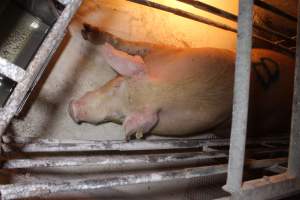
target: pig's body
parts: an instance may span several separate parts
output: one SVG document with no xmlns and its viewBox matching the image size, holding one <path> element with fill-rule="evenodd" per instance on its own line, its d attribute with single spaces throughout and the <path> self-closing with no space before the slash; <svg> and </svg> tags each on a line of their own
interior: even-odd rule
<svg viewBox="0 0 300 200">
<path fill-rule="evenodd" d="M 115 42 L 116 38 L 109 37 L 105 39 L 119 49 L 126 50 L 129 54 L 120 51 L 107 44 L 102 46 L 102 53 L 107 62 L 121 75 L 100 88 L 83 96 L 70 104 L 70 114 L 76 122 L 82 121 L 96 124 L 108 121 L 123 123 L 127 139 L 133 134 L 150 132 L 154 134 L 165 135 L 175 135 L 179 136 L 202 132 L 215 127 L 231 117 L 233 87 L 235 54 L 227 50 L 213 48 L 181 49 L 162 47 L 155 47 L 147 44 L 140 46 L 135 43 L 121 42 Z M 250 117 L 256 118 L 251 123 L 250 130 L 258 131 L 252 127 L 257 117 L 264 126 L 264 116 L 270 112 L 276 116 L 281 114 L 271 109 L 280 105 L 283 98 L 290 99 L 292 86 L 280 86 L 285 81 L 292 80 L 292 74 L 279 80 L 275 80 L 266 87 L 263 83 L 256 81 L 257 74 L 264 78 L 268 79 L 268 74 L 264 77 L 264 71 L 258 71 L 262 73 L 251 73 L 254 84 L 251 88 L 251 93 L 256 92 L 250 104 L 252 109 L 263 109 L 258 112 L 250 111 Z M 253 53 L 253 59 L 259 61 L 257 54 L 269 57 L 281 67 L 292 67 L 292 62 L 286 62 L 286 56 L 263 50 L 258 50 Z M 99 37 L 99 33 L 94 31 L 85 36 L 90 40 L 94 41 L 93 34 Z M 268 100 L 278 98 L 273 106 L 268 102 L 263 103 L 265 96 Z M 282 77 L 294 70 L 283 70 Z M 290 109 L 282 108 L 281 112 L 290 113 Z M 290 103 L 290 100 L 284 101 L 281 103 Z"/>
<path fill-rule="evenodd" d="M 142 112 L 144 108 L 158 112 L 158 122 L 151 132 L 162 135 L 184 135 L 194 133 L 208 129 L 215 126 L 230 116 L 232 93 L 232 82 L 233 84 L 232 74 L 234 70 L 234 55 L 231 51 L 209 48 L 204 48 L 200 49 L 178 50 L 167 50 L 150 54 L 144 58 L 146 66 L 146 76 L 130 78 L 125 78 L 124 81 L 128 88 L 129 101 L 126 107 L 126 116 L 136 112 Z"/>
<path fill-rule="evenodd" d="M 287 56 L 270 50 L 258 49 L 254 49 L 252 52 L 252 67 L 249 109 L 249 132 L 256 134 L 273 135 L 279 133 L 288 133 L 290 125 L 293 92 L 294 70 L 294 61 Z M 270 70 L 269 75 L 267 70 Z M 264 62 L 265 64 L 265 69 L 263 64 Z"/>
</svg>

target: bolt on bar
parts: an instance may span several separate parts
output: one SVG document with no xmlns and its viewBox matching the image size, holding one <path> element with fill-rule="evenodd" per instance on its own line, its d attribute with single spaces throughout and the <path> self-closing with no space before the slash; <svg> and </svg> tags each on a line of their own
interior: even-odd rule
<svg viewBox="0 0 300 200">
<path fill-rule="evenodd" d="M 237 53 L 235 71 L 234 91 L 233 104 L 233 110 L 232 123 L 230 143 L 229 160 L 227 182 L 224 189 L 230 192 L 236 192 L 240 190 L 242 182 L 243 174 L 245 152 L 246 134 L 247 128 L 248 110 L 250 79 L 251 56 L 252 38 L 252 20 L 253 0 L 240 0 L 239 3 L 238 28 L 238 34 Z"/>
<path fill-rule="evenodd" d="M 298 11 L 297 18 L 298 16 L 297 29 L 296 54 L 295 72 L 294 87 L 293 108 L 292 115 L 291 136 L 290 139 L 289 160 L 288 165 L 288 173 L 293 176 L 300 178 L 300 3 L 298 3 Z"/>
</svg>

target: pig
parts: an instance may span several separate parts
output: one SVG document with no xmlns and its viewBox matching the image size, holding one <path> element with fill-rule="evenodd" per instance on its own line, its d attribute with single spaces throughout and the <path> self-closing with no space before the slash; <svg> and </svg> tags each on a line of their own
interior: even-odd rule
<svg viewBox="0 0 300 200">
<path fill-rule="evenodd" d="M 85 122 L 95 124 L 107 122 L 112 122 L 123 124 L 124 136 L 128 140 L 133 137 L 141 138 L 148 133 L 164 136 L 183 136 L 203 132 L 218 127 L 222 127 L 230 121 L 232 109 L 233 90 L 235 59 L 235 53 L 225 49 L 204 47 L 200 48 L 177 48 L 170 46 L 156 45 L 147 43 L 131 42 L 123 40 L 89 25 L 85 24 L 82 33 L 83 38 L 95 44 L 101 45 L 101 53 L 104 58 L 119 75 L 101 87 L 87 93 L 77 100 L 72 100 L 69 105 L 69 113 L 73 120 L 78 123 Z M 258 105 L 262 112 L 272 112 L 273 107 L 264 107 L 260 100 L 265 96 L 274 101 L 273 92 L 277 99 L 273 106 L 278 106 L 283 97 L 281 91 L 286 87 L 280 87 L 278 91 L 272 91 L 273 83 L 268 83 L 269 73 L 276 73 L 277 67 L 271 69 L 266 73 L 257 65 L 256 74 L 250 76 L 258 86 L 251 87 L 251 93 L 257 93 L 250 107 L 252 108 Z M 264 50 L 258 50 L 253 53 L 254 60 L 259 63 L 260 59 L 259 55 L 270 56 L 277 61 L 277 56 L 279 62 L 284 62 L 286 56 Z M 260 112 L 249 112 L 251 116 L 260 118 Z M 273 80 L 278 84 L 279 80 Z M 290 67 L 290 63 L 285 66 Z"/>
</svg>

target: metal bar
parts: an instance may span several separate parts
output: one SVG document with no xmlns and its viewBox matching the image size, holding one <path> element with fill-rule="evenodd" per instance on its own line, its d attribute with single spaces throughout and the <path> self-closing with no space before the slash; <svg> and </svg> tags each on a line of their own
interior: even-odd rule
<svg viewBox="0 0 300 200">
<path fill-rule="evenodd" d="M 223 10 L 210 5 L 199 1 L 193 0 L 179 0 L 177 1 L 183 2 L 187 4 L 191 5 L 202 10 L 209 12 L 216 15 L 227 19 L 232 21 L 237 22 L 238 17 L 237 16 L 233 14 Z M 280 32 L 278 32 L 268 28 L 260 26 L 260 25 L 254 23 L 253 28 L 278 37 L 282 39 L 295 42 L 295 39 L 292 37 L 290 37 Z"/>
<path fill-rule="evenodd" d="M 128 142 L 124 141 L 97 141 L 86 143 L 40 143 L 18 144 L 3 144 L 2 148 L 4 152 L 14 151 L 18 150 L 22 152 L 65 152 L 88 151 L 121 151 L 144 150 L 181 149 L 185 149 L 200 148 L 206 146 L 224 146 L 228 145 L 229 141 L 227 140 L 210 140 L 184 139 L 180 140 L 170 139 L 164 140 L 150 140 L 132 141 Z"/>
<path fill-rule="evenodd" d="M 282 164 L 286 163 L 288 159 L 285 157 L 279 157 L 281 158 L 263 159 L 259 160 L 253 159 L 249 159 L 246 161 L 247 167 L 254 169 L 261 168 L 263 168 L 267 166 L 271 166 L 275 164 Z"/>
<path fill-rule="evenodd" d="M 70 180 L 62 182 L 50 182 L 30 183 L 32 184 L 25 183 L 21 183 L 5 185 L 0 186 L 0 191 L 2 195 L 2 200 L 41 196 L 61 192 L 75 191 L 86 190 L 90 190 L 104 188 L 127 185 L 144 183 L 148 183 L 172 180 L 183 179 L 187 179 L 199 177 L 203 177 L 215 175 L 220 174 L 225 174 L 227 170 L 227 164 L 221 164 L 217 165 L 189 168 L 177 170 L 173 170 L 161 171 L 150 173 L 145 173 L 130 175 L 125 175 L 113 176 L 108 178 L 102 179 L 90 179 Z M 272 165 L 282 162 L 282 158 L 277 159 L 272 159 L 265 162 L 262 160 L 257 163 L 253 160 L 249 162 L 249 168 L 253 169 L 270 167 Z"/>
<path fill-rule="evenodd" d="M 296 57 L 295 70 L 294 89 L 293 106 L 292 117 L 291 134 L 290 143 L 289 156 L 288 173 L 293 176 L 300 178 L 300 3 L 298 3 L 298 17 L 297 28 Z"/>
<path fill-rule="evenodd" d="M 227 165 L 225 164 L 223 165 L 217 165 L 201 167 L 190 168 L 179 170 L 171 170 L 149 173 L 138 174 L 130 175 L 123 175 L 102 179 L 91 179 L 67 180 L 63 182 L 51 182 L 41 183 L 21 184 L 23 183 L 16 184 L 4 185 L 0 186 L 0 190 L 2 195 L 3 200 L 41 196 L 47 195 L 52 193 L 72 191 L 91 190 L 125 185 L 157 182 L 164 181 L 181 179 L 185 179 L 215 175 L 220 174 L 225 174 L 227 169 Z"/>
<path fill-rule="evenodd" d="M 230 192 L 234 192 L 239 191 L 242 183 L 246 140 L 249 95 L 250 79 L 251 56 L 252 38 L 252 20 L 253 0 L 240 0 L 239 3 L 238 31 L 238 39 L 237 52 L 235 72 L 234 91 L 233 106 L 233 111 L 231 133 L 230 144 L 228 173 L 227 178 L 227 182 L 224 189 Z"/>
<path fill-rule="evenodd" d="M 178 9 L 172 8 L 152 2 L 144 0 L 126 0 L 128 1 L 140 4 L 154 8 L 162 10 L 168 12 L 193 20 L 210 25 L 226 30 L 228 30 L 228 27 L 224 27 L 228 25 L 226 25 L 195 15 Z M 261 40 L 282 51 L 284 51 L 288 53 L 293 55 L 294 51 L 282 45 L 276 43 L 265 38 L 255 35 L 253 35 L 253 37 Z M 268 29 L 261 27 L 259 27 L 259 29 L 269 33 L 285 39 L 294 41 L 294 39 L 287 36 L 281 33 Z M 211 11 L 209 12 L 213 12 L 213 10 L 217 10 L 218 11 L 213 14 L 217 14 L 224 11 L 206 4 L 200 2 L 201 5 L 205 7 L 205 9 Z M 238 31 L 234 28 L 230 27 L 229 31 L 233 32 L 237 32 Z M 191 0 L 189 0 L 182 0 L 182 2 L 187 2 Z M 213 25 L 215 24 L 220 24 L 217 26 Z M 204 7 L 197 7 L 202 9 Z M 229 19 L 233 18 L 234 17 L 229 17 Z M 223 17 L 227 15 L 223 14 Z"/>
<path fill-rule="evenodd" d="M 72 3 L 73 0 L 57 0 L 58 2 L 64 5 L 66 5 Z"/>
<path fill-rule="evenodd" d="M 68 4 L 57 21 L 54 25 L 37 52 L 37 53 L 29 65 L 26 72 L 27 72 L 28 76 L 17 85 L 12 94 L 8 100 L 5 107 L 0 110 L 0 136 L 3 134 L 7 126 L 17 111 L 24 98 L 28 93 L 33 83 L 36 82 L 36 77 L 38 77 L 41 72 L 46 65 L 49 59 L 56 49 L 62 40 L 65 34 L 65 30 L 74 14 L 80 5 L 82 0 L 72 0 L 72 2 Z"/>
<path fill-rule="evenodd" d="M 17 66 L 5 59 L 0 57 L 0 74 L 1 74 L 11 79 L 16 82 L 20 82 L 24 80 L 25 77 L 26 79 L 26 71 L 21 68 Z"/>
<path fill-rule="evenodd" d="M 205 3 L 199 1 L 193 0 L 176 0 L 187 4 L 188 4 L 200 9 L 219 16 L 236 22 L 237 20 L 237 16 L 233 14 L 228 12 L 215 7 Z"/>
<path fill-rule="evenodd" d="M 263 1 L 259 0 L 254 0 L 255 5 L 256 5 L 262 8 L 270 11 L 285 18 L 295 22 L 297 22 L 297 18 L 288 14 L 280 9 L 273 6 Z"/>
<path fill-rule="evenodd" d="M 144 140 L 136 140 L 128 142 L 122 140 L 108 141 L 100 141 L 78 140 L 57 140 L 39 139 L 35 140 L 33 137 L 31 141 L 29 138 L 15 138 L 17 141 L 13 141 L 6 137 L 3 137 L 2 141 L 8 144 L 3 144 L 2 148 L 4 152 L 9 152 L 13 150 L 18 150 L 22 152 L 65 152 L 88 151 L 119 151 L 142 150 L 147 150 L 170 149 L 193 149 L 204 147 L 229 146 L 229 139 L 183 139 L 179 140 L 173 139 L 166 139 Z M 288 144 L 288 140 L 285 138 L 262 138 L 258 140 L 254 139 L 247 141 L 247 144 L 264 144 L 268 143 L 277 144 Z"/>
<path fill-rule="evenodd" d="M 197 162 L 203 160 L 218 158 L 227 158 L 227 153 L 223 151 L 218 152 L 204 153 L 205 152 L 182 153 L 155 154 L 139 155 L 129 155 L 131 156 L 123 155 L 111 155 L 97 156 L 93 156 L 59 157 L 51 157 L 47 158 L 43 157 L 39 157 L 32 159 L 16 159 L 12 160 L 4 161 L 2 165 L 2 169 L 32 168 L 49 167 L 60 167 L 83 166 L 95 166 L 99 167 L 104 166 L 111 165 L 121 166 L 134 164 L 135 165 L 154 165 L 158 164 L 163 165 L 168 165 L 172 164 L 173 166 L 177 164 L 185 164 L 193 162 Z"/>
<path fill-rule="evenodd" d="M 253 34 L 253 38 L 255 38 L 265 42 L 271 45 L 271 46 L 276 48 L 281 51 L 284 51 L 292 55 L 296 54 L 294 53 L 296 52 L 291 49 L 285 46 L 280 44 L 281 43 L 274 42 L 265 38 L 262 37 L 255 34 Z"/>
<path fill-rule="evenodd" d="M 126 0 L 128 1 L 136 3 L 153 8 L 154 8 L 168 12 L 180 16 L 190 19 L 210 25 L 225 30 L 233 32 L 236 32 L 236 29 L 224 24 L 214 21 L 204 17 L 195 15 L 191 13 L 178 9 L 170 7 L 160 4 L 146 0 Z"/>
<path fill-rule="evenodd" d="M 239 197 L 237 199 L 249 200 L 258 199 L 272 199 L 277 198 L 275 199 L 286 197 L 291 194 L 295 192 L 300 191 L 300 186 L 298 181 L 294 178 L 290 176 L 286 173 L 282 174 L 281 174 L 268 177 L 266 176 L 262 178 L 244 182 L 243 185 L 242 189 L 239 194 L 236 194 L 235 197 Z"/>
</svg>

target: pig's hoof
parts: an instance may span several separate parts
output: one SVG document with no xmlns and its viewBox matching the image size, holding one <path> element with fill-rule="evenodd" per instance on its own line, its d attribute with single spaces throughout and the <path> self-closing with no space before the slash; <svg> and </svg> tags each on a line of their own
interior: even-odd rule
<svg viewBox="0 0 300 200">
<path fill-rule="evenodd" d="M 80 122 L 77 117 L 75 106 L 74 100 L 71 100 L 69 104 L 68 109 L 69 114 L 73 120 L 75 122 L 79 124 Z"/>
<path fill-rule="evenodd" d="M 135 135 L 136 139 L 142 139 L 144 136 L 143 131 L 139 130 L 140 131 L 137 131 Z"/>
</svg>

